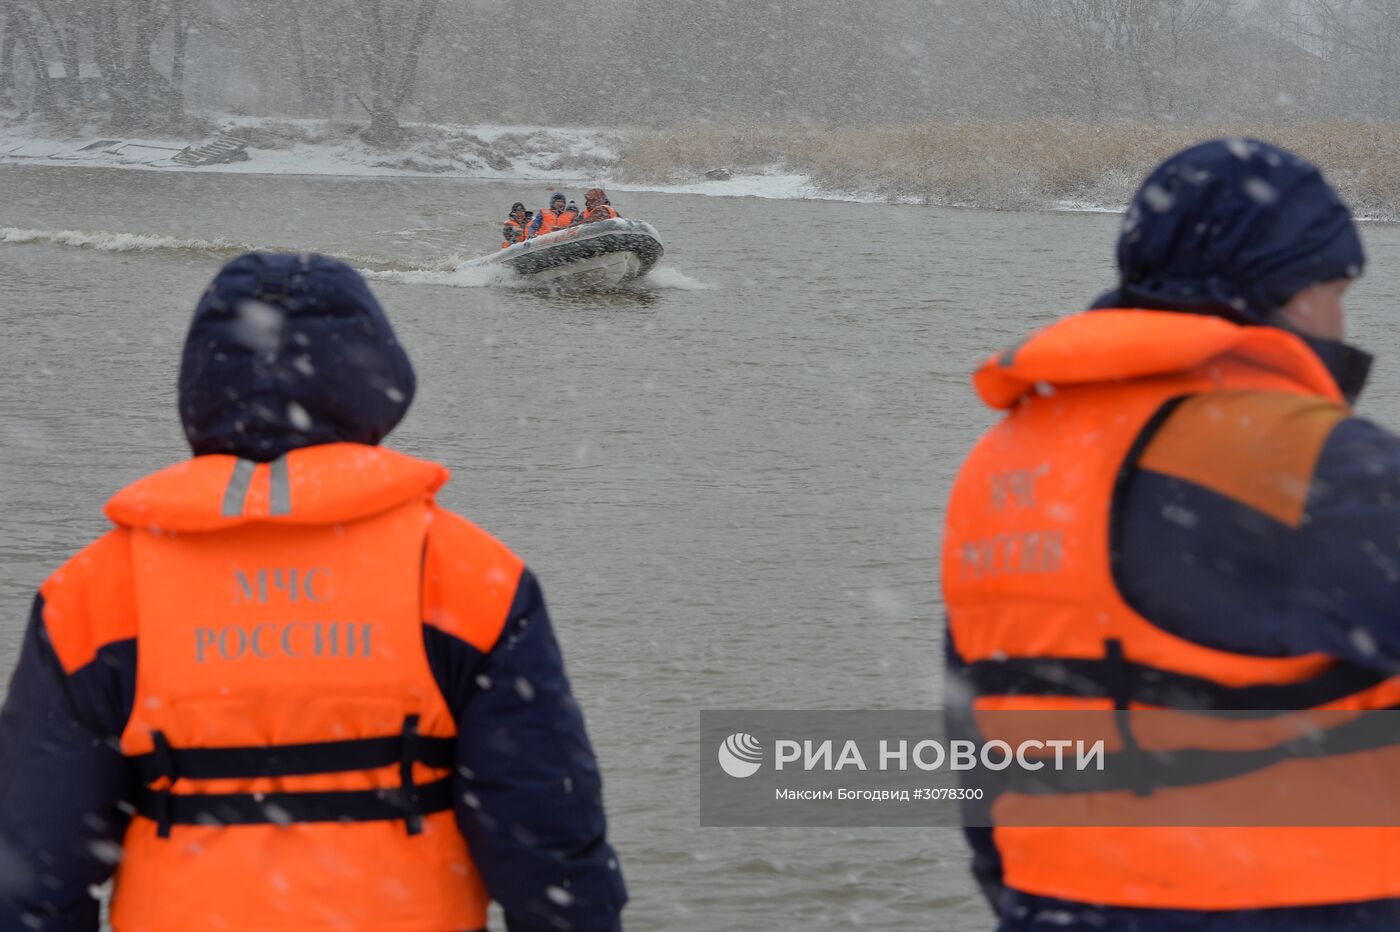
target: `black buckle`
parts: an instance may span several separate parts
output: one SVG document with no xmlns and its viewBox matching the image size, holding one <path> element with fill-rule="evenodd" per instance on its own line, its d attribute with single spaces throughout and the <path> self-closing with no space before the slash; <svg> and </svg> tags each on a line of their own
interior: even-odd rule
<svg viewBox="0 0 1400 932">
<path fill-rule="evenodd" d="M 420 719 L 419 715 L 410 715 L 405 717 L 401 738 L 400 774 L 401 784 L 399 791 L 404 812 L 404 820 L 407 832 L 410 836 L 422 833 L 422 807 L 414 773 L 414 765 L 418 757 L 419 734 L 418 727 Z"/>
<path fill-rule="evenodd" d="M 1127 662 L 1122 641 L 1118 639 L 1106 639 L 1105 644 L 1105 661 L 1108 666 L 1111 685 L 1110 692 L 1114 705 L 1114 719 L 1122 744 L 1121 759 L 1126 763 L 1133 796 L 1141 798 L 1153 795 L 1152 781 L 1146 770 L 1146 759 L 1132 730 L 1131 698 L 1133 694 L 1132 671 Z"/>
<path fill-rule="evenodd" d="M 162 731 L 156 729 L 152 734 L 153 746 L 153 764 L 158 776 L 167 778 L 168 782 L 164 787 L 153 791 L 156 809 L 157 837 L 164 839 L 169 838 L 173 822 L 172 799 L 172 789 L 178 777 L 175 767 L 174 757 L 170 743 Z"/>
</svg>

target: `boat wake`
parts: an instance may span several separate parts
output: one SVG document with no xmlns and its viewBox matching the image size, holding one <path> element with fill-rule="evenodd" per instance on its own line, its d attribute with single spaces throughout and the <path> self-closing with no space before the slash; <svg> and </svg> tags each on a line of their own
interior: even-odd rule
<svg viewBox="0 0 1400 932">
<path fill-rule="evenodd" d="M 143 253 L 170 252 L 225 259 L 253 250 L 294 251 L 282 247 L 251 244 L 225 239 L 207 239 L 156 234 L 98 230 L 47 230 L 0 226 L 0 244 L 23 245 L 38 244 L 115 253 Z M 399 284 L 446 286 L 464 288 L 500 288 L 533 289 L 541 286 L 504 265 L 480 266 L 465 262 L 461 256 L 448 256 L 428 262 L 410 262 L 387 257 L 338 255 L 372 281 Z M 624 286 L 622 290 L 706 290 L 710 286 L 672 267 L 657 266 L 643 277 Z"/>
<path fill-rule="evenodd" d="M 109 252 L 159 251 L 177 251 L 218 255 L 232 255 L 258 248 L 252 246 L 220 239 L 214 240 L 113 231 L 44 230 L 8 227 L 0 227 L 0 243 L 19 244 L 47 244 Z"/>
<path fill-rule="evenodd" d="M 688 291 L 709 290 L 714 287 L 688 275 L 673 267 L 667 266 L 659 266 L 652 269 L 641 281 L 644 286 L 654 289 L 668 289 Z"/>
<path fill-rule="evenodd" d="M 388 270 L 360 269 L 361 274 L 371 281 L 401 284 L 428 285 L 464 288 L 496 288 L 553 291 L 549 286 L 520 275 L 505 266 L 477 266 L 465 264 L 453 270 L 427 269 Z M 616 290 L 624 292 L 670 290 L 692 291 L 707 290 L 713 287 L 674 268 L 667 266 L 657 266 L 641 278 L 610 288 L 596 289 L 602 291 Z"/>
<path fill-rule="evenodd" d="M 465 288 L 481 288 L 485 287 L 506 288 L 528 287 L 529 283 L 507 267 L 501 266 L 484 267 L 465 266 L 451 269 L 417 268 L 398 270 L 380 270 L 365 268 L 358 269 L 368 280 L 404 284 L 446 286 Z"/>
<path fill-rule="evenodd" d="M 169 235 L 99 230 L 46 230 L 0 226 L 0 244 L 27 245 L 52 245 L 61 247 L 118 253 L 147 252 L 169 252 L 223 259 L 254 251 L 297 252 L 301 250 L 280 246 L 248 243 L 225 239 L 188 238 Z M 461 261 L 459 257 L 449 257 L 437 263 L 418 263 L 381 256 L 353 255 L 324 252 L 359 268 L 364 273 L 374 277 L 399 274 L 440 274 L 437 269 L 453 269 Z"/>
</svg>

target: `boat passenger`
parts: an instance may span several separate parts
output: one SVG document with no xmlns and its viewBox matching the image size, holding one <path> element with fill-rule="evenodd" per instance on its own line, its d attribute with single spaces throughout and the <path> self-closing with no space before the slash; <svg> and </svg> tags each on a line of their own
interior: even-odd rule
<svg viewBox="0 0 1400 932">
<path fill-rule="evenodd" d="M 534 237 L 572 226 L 578 219 L 577 209 L 566 205 L 566 196 L 561 192 L 555 192 L 550 199 L 549 208 L 536 214 L 529 227 L 529 236 Z"/>
<path fill-rule="evenodd" d="M 512 205 L 509 215 L 505 222 L 505 229 L 508 231 L 504 237 L 505 241 L 502 248 L 527 238 L 527 230 L 530 222 L 531 216 L 522 202 L 516 202 Z"/>
<path fill-rule="evenodd" d="M 579 222 L 586 223 L 619 218 L 620 214 L 611 205 L 604 190 L 600 188 L 592 188 L 585 192 L 585 210 Z"/>
<path fill-rule="evenodd" d="M 503 241 L 500 248 L 505 249 L 519 242 L 524 241 L 527 237 L 527 233 L 517 224 L 508 219 L 503 228 Z"/>
</svg>

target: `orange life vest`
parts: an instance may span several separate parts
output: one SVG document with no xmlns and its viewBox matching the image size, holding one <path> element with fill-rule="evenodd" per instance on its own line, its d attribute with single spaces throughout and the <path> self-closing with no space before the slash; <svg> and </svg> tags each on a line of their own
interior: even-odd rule
<svg viewBox="0 0 1400 932">
<path fill-rule="evenodd" d="M 620 214 L 608 204 L 601 204 L 585 210 L 581 222 L 585 223 L 590 222 L 619 218 Z"/>
<path fill-rule="evenodd" d="M 1297 337 L 1276 328 L 1237 326 L 1216 318 L 1163 312 L 1113 310 L 1086 313 L 1058 321 L 1015 349 L 988 359 L 973 379 L 983 400 L 1008 414 L 977 443 L 952 487 L 942 551 L 942 581 L 951 637 L 971 691 L 972 720 L 998 710 L 1173 708 L 1164 683 L 1186 680 L 1218 693 L 1216 708 L 1233 709 L 1231 697 L 1262 686 L 1279 708 L 1376 709 L 1400 703 L 1400 680 L 1371 673 L 1348 682 L 1345 666 L 1324 655 L 1269 657 L 1236 654 L 1185 640 L 1155 626 L 1126 603 L 1116 588 L 1109 554 L 1115 480 L 1139 451 L 1139 440 L 1173 399 L 1205 393 L 1276 393 L 1339 417 L 1341 394 L 1323 365 Z M 1064 826 L 1065 796 L 1006 793 L 992 807 L 993 836 L 1007 886 L 1026 893 L 1123 907 L 1230 910 L 1333 903 L 1400 896 L 1399 827 L 1150 827 L 1150 812 L 1187 788 L 1136 799 L 1132 793 L 1086 793 L 1073 798 L 1074 806 L 1112 805 L 1124 821 Z M 1307 489 L 1306 478 L 1281 490 L 1300 519 Z M 1323 439 L 1298 452 L 1310 471 Z M 1057 680 L 1049 689 L 1024 688 L 1024 678 Z M 1113 682 L 1126 684 L 1127 695 L 1114 695 Z"/>
<path fill-rule="evenodd" d="M 503 230 L 509 230 L 514 231 L 515 239 L 504 239 L 501 248 L 504 249 L 516 243 L 525 241 L 528 237 L 527 225 L 512 218 L 508 218 L 503 225 Z"/>
<path fill-rule="evenodd" d="M 561 229 L 566 228 L 573 224 L 577 216 L 576 212 L 566 209 L 556 212 L 547 209 L 541 213 L 540 225 L 535 235 L 540 236 Z"/>
<path fill-rule="evenodd" d="M 128 540 L 136 600 L 138 665 L 134 708 L 120 742 L 142 782 L 116 879 L 111 921 L 116 930 L 263 929 L 337 925 L 357 929 L 484 929 L 489 898 L 451 811 L 451 792 L 456 724 L 430 669 L 424 645 L 424 623 L 438 623 L 487 650 L 503 625 L 522 564 L 496 540 L 433 505 L 433 494 L 448 478 L 444 468 L 376 447 L 334 443 L 298 450 L 269 465 L 214 454 L 195 458 L 138 481 L 113 498 L 106 511 Z M 429 578 L 447 533 L 455 579 Z"/>
</svg>

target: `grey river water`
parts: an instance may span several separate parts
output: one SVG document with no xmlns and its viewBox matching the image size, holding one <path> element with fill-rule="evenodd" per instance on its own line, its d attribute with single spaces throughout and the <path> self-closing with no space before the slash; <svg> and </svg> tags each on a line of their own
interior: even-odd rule
<svg viewBox="0 0 1400 932">
<path fill-rule="evenodd" d="M 1015 213 L 649 194 L 615 194 L 616 207 L 657 225 L 669 249 L 660 274 L 638 294 L 567 297 L 467 284 L 440 269 L 498 245 L 499 219 L 513 200 L 542 203 L 548 188 L 432 179 L 341 179 L 0 167 L 0 227 L 46 231 L 44 241 L 0 246 L 0 680 L 8 676 L 33 591 L 51 569 L 106 527 L 99 508 L 111 492 L 186 453 L 173 402 L 179 346 L 194 301 L 227 252 L 193 240 L 325 251 L 377 270 L 430 270 L 374 283 L 419 371 L 419 398 L 390 445 L 450 465 L 455 477 L 439 499 L 505 539 L 541 577 L 603 767 L 612 829 L 632 895 L 629 930 L 986 930 L 990 920 L 967 874 L 961 835 L 948 829 L 701 829 L 698 810 L 698 711 L 703 708 L 939 708 L 942 626 L 934 563 L 943 500 L 960 457 L 991 417 L 975 401 L 966 378 L 977 361 L 1034 326 L 1079 307 L 1109 283 L 1116 215 Z M 1352 292 L 1353 339 L 1382 357 L 1361 412 L 1400 428 L 1400 228 L 1367 226 L 1371 272 Z M 78 238 L 61 230 L 169 236 L 142 250 L 108 251 L 53 242 Z"/>
</svg>

